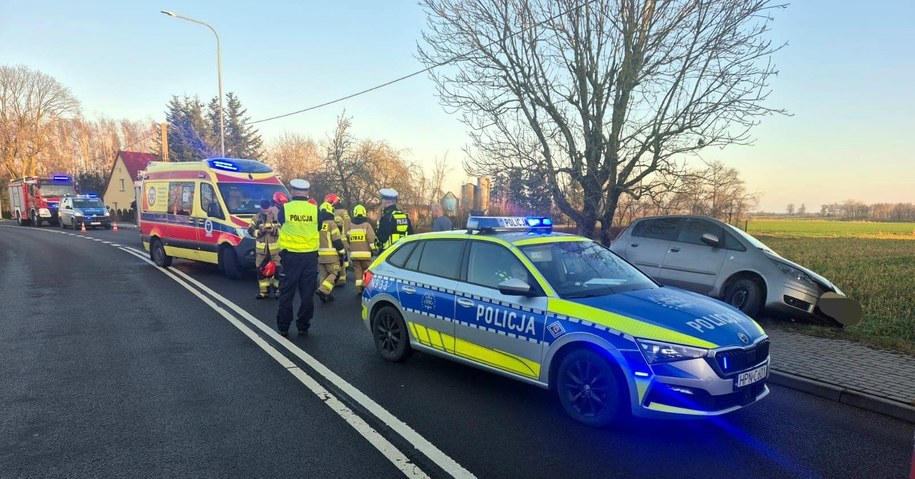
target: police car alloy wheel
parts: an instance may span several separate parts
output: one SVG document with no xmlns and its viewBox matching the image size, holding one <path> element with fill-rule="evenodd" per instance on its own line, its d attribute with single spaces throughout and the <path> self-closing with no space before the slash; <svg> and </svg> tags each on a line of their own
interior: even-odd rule
<svg viewBox="0 0 915 479">
<path fill-rule="evenodd" d="M 407 358 L 412 350 L 409 344 L 409 338 L 405 322 L 397 309 L 391 306 L 384 306 L 377 311 L 373 318 L 373 334 L 376 347 L 383 359 L 394 362 L 400 362 Z"/>
<path fill-rule="evenodd" d="M 572 418 L 587 425 L 598 427 L 606 425 L 621 418 L 624 414 L 621 400 L 622 392 L 612 366 L 598 354 L 588 349 L 578 349 L 565 356 L 559 365 L 556 377 L 556 389 L 563 407 Z"/>
</svg>

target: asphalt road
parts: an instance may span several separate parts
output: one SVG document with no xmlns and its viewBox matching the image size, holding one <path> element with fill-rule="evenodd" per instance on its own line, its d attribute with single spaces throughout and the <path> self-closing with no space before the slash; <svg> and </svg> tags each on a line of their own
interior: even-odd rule
<svg viewBox="0 0 915 479">
<path fill-rule="evenodd" d="M 275 300 L 255 301 L 255 280 L 228 281 L 212 266 L 176 260 L 169 275 L 130 252 L 142 249 L 135 229 L 62 233 L 54 227 L 17 227 L 2 221 L 0 233 L 0 477 L 137 475 L 367 477 L 474 475 L 478 477 L 823 477 L 907 477 L 912 454 L 913 425 L 776 386 L 763 402 L 730 415 L 709 420 L 639 421 L 608 429 L 594 429 L 569 421 L 550 392 L 430 356 L 416 353 L 403 365 L 381 361 L 359 316 L 360 304 L 349 284 L 332 304 L 319 305 L 309 336 L 278 339 L 274 332 Z"/>
</svg>

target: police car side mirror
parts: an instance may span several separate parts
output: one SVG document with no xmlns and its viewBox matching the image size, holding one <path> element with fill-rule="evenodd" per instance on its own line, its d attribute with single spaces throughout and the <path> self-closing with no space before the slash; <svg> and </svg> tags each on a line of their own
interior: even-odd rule
<svg viewBox="0 0 915 479">
<path fill-rule="evenodd" d="M 531 295 L 531 288 L 529 284 L 517 278 L 512 278 L 498 284 L 499 291 L 505 295 L 510 295 L 527 296 Z"/>
</svg>

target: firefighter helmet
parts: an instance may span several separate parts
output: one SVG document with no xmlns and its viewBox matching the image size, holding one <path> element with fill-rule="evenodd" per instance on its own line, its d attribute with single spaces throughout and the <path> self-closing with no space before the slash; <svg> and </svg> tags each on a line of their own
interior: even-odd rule
<svg viewBox="0 0 915 479">
<path fill-rule="evenodd" d="M 276 272 L 276 265 L 273 260 L 269 260 L 266 264 L 261 267 L 260 270 L 261 275 L 265 278 L 270 278 L 274 276 Z"/>
<path fill-rule="evenodd" d="M 320 205 L 320 210 L 322 210 L 333 215 L 334 211 L 332 204 L 326 201 Z"/>
<path fill-rule="evenodd" d="M 281 206 L 289 201 L 289 199 L 287 195 L 279 191 L 274 193 L 273 197 L 273 201 L 277 206 Z"/>
<path fill-rule="evenodd" d="M 356 205 L 353 209 L 353 216 L 356 217 L 365 217 L 367 213 L 366 214 L 366 209 L 363 205 L 359 204 L 361 205 Z"/>
<path fill-rule="evenodd" d="M 339 198 L 336 194 L 332 193 L 326 196 L 324 201 L 328 203 L 333 206 L 336 206 L 339 202 Z"/>
</svg>

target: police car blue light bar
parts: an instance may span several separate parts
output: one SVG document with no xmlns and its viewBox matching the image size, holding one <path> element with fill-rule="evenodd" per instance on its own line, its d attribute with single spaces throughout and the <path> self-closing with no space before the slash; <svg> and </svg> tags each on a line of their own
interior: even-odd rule
<svg viewBox="0 0 915 479">
<path fill-rule="evenodd" d="M 72 181 L 72 177 L 68 175 L 53 175 L 51 178 L 52 181 Z"/>
<path fill-rule="evenodd" d="M 552 220 L 548 217 L 498 217 L 476 216 L 469 216 L 466 228 L 469 230 L 490 230 L 513 231 L 527 231 L 550 232 L 552 228 Z"/>
</svg>

